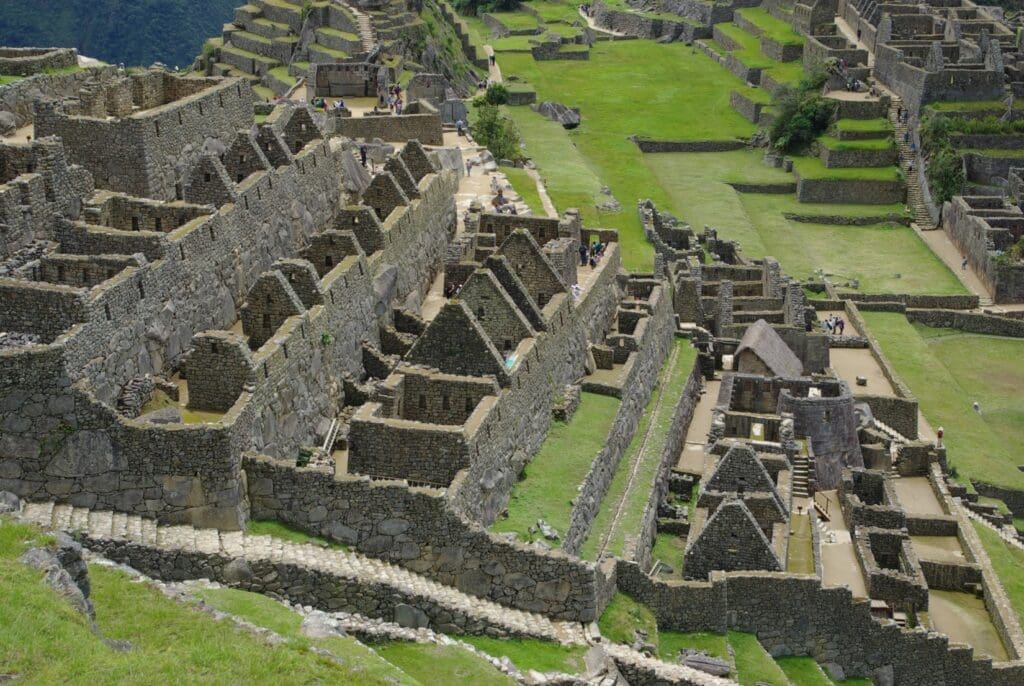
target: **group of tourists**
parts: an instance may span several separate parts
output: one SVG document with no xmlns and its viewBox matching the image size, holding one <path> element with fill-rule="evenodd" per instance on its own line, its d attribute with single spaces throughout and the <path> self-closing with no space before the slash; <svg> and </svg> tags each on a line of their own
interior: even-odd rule
<svg viewBox="0 0 1024 686">
<path fill-rule="evenodd" d="M 599 240 L 595 240 L 593 244 L 588 247 L 586 243 L 582 242 L 579 248 L 580 262 L 580 266 L 586 266 L 595 267 L 603 256 L 607 244 L 602 244 Z"/>
<path fill-rule="evenodd" d="M 841 318 L 835 315 L 832 315 L 825 319 L 822 323 L 825 332 L 834 335 L 843 335 L 845 328 L 845 321 Z"/>
<path fill-rule="evenodd" d="M 402 89 L 399 84 L 393 84 L 386 92 L 379 95 L 378 105 L 382 108 L 387 105 L 388 110 L 397 115 L 401 115 L 403 107 Z"/>
</svg>

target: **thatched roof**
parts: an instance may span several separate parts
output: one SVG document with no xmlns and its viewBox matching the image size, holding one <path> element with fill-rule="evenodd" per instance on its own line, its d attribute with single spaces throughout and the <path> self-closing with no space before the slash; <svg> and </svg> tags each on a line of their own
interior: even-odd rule
<svg viewBox="0 0 1024 686">
<path fill-rule="evenodd" d="M 764 319 L 759 319 L 746 330 L 735 353 L 737 358 L 744 352 L 748 350 L 757 356 L 774 375 L 782 377 L 792 378 L 801 377 L 803 370 L 803 364 L 779 335 Z"/>
</svg>

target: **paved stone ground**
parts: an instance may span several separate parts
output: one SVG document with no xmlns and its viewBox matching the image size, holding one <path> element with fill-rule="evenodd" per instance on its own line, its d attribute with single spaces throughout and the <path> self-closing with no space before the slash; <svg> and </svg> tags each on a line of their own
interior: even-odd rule
<svg viewBox="0 0 1024 686">
<path fill-rule="evenodd" d="M 91 538 L 99 540 L 121 539 L 145 547 L 241 558 L 250 562 L 265 560 L 313 569 L 325 574 L 359 582 L 382 584 L 393 587 L 398 594 L 422 596 L 454 612 L 477 618 L 515 634 L 574 644 L 586 643 L 582 625 L 551 620 L 541 615 L 511 609 L 440 584 L 395 565 L 347 551 L 323 548 L 312 544 L 298 544 L 266 536 L 254 536 L 239 532 L 222 532 L 212 529 L 196 529 L 186 526 L 158 526 L 154 520 L 108 511 L 96 511 L 48 502 L 26 504 L 21 518 L 45 528 L 85 533 Z"/>
</svg>

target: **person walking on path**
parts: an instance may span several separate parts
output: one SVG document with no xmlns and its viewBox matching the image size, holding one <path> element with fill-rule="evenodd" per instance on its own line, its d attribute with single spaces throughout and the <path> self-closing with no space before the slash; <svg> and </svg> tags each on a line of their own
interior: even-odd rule
<svg viewBox="0 0 1024 686">
<path fill-rule="evenodd" d="M 968 264 L 968 259 L 965 255 L 962 259 L 961 264 L 961 270 L 966 271 Z"/>
<path fill-rule="evenodd" d="M 365 168 L 366 167 L 368 151 L 367 152 L 367 147 L 364 145 L 359 148 L 361 165 Z"/>
<path fill-rule="evenodd" d="M 580 265 L 584 267 L 588 265 L 588 251 L 587 247 L 585 243 L 581 243 L 579 247 Z"/>
</svg>

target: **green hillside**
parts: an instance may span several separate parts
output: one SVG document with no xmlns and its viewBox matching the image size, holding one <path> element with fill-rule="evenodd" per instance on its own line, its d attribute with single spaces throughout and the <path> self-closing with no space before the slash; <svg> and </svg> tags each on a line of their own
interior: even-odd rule
<svg viewBox="0 0 1024 686">
<path fill-rule="evenodd" d="M 115 64 L 122 63 L 131 66 L 146 66 L 159 61 L 171 66 L 188 67 L 199 53 L 206 38 L 220 34 L 222 25 L 230 19 L 239 0 L 69 0 L 4 0 L 0 5 L 0 44 L 13 47 L 44 46 L 75 47 L 82 54 Z"/>
</svg>

